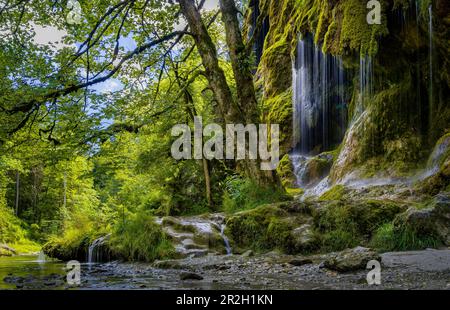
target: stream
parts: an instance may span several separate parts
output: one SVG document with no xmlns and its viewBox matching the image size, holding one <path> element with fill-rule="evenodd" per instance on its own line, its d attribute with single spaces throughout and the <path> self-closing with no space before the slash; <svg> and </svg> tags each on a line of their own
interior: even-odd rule
<svg viewBox="0 0 450 310">
<path fill-rule="evenodd" d="M 170 290 L 174 289 L 189 290 L 216 290 L 277 289 L 296 290 L 338 289 L 450 289 L 450 249 L 387 253 L 382 255 L 382 286 L 368 286 L 366 280 L 367 270 L 362 270 L 344 273 L 337 273 L 323 268 L 320 263 L 321 257 L 312 258 L 313 262 L 299 266 L 289 263 L 299 257 L 272 252 L 249 257 L 244 255 L 211 255 L 200 257 L 150 263 L 132 263 L 118 262 L 81 264 L 81 285 L 74 287 L 66 283 L 65 264 L 59 261 L 51 260 L 39 261 L 37 256 L 0 257 L 0 289 L 13 289 L 62 290 L 66 289 L 97 290 Z M 201 279 L 194 280 L 192 274 Z"/>
</svg>

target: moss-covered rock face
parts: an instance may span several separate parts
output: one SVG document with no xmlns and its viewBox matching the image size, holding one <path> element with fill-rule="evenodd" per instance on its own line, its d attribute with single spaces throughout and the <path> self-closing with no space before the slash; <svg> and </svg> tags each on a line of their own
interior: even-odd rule
<svg viewBox="0 0 450 310">
<path fill-rule="evenodd" d="M 412 232 L 417 238 L 425 240 L 425 239 L 436 240 L 436 243 L 441 243 L 446 245 L 450 245 L 450 194 L 442 194 L 437 196 L 431 204 L 425 209 L 418 210 L 414 208 L 410 208 L 405 212 L 397 216 L 393 222 L 394 228 L 397 232 L 406 231 Z M 431 244 L 435 246 L 439 244 Z"/>
<path fill-rule="evenodd" d="M 239 249 L 252 249 L 256 251 L 266 251 L 278 249 L 288 253 L 303 252 L 310 251 L 317 247 L 317 240 L 311 229 L 307 225 L 312 222 L 310 207 L 293 202 L 277 204 L 262 206 L 254 210 L 238 213 L 228 219 L 226 233 L 231 239 L 233 248 L 239 252 Z"/>
<path fill-rule="evenodd" d="M 294 168 L 288 154 L 287 154 L 285 155 L 284 155 L 282 159 L 281 159 L 277 169 L 277 173 L 281 180 L 282 184 L 285 188 L 294 188 L 296 185 L 296 178 L 294 172 Z"/>
<path fill-rule="evenodd" d="M 420 1 L 419 14 L 416 19 L 415 1 L 401 0 L 381 0 L 382 16 L 382 25 L 369 25 L 366 20 L 368 10 L 365 1 L 355 0 L 331 1 L 309 0 L 260 0 L 261 12 L 270 18 L 270 29 L 265 41 L 264 52 L 258 70 L 257 78 L 262 94 L 263 121 L 281 124 L 281 149 L 282 155 L 290 151 L 292 138 L 292 110 L 291 106 L 292 62 L 299 35 L 313 33 L 315 42 L 322 46 L 324 52 L 342 56 L 353 85 L 347 90 L 353 94 L 349 106 L 351 125 L 340 148 L 341 152 L 334 164 L 331 174 L 331 181 L 336 182 L 357 169 L 365 177 L 377 175 L 404 175 L 420 165 L 424 165 L 433 145 L 446 131 L 450 122 L 450 107 L 448 103 L 450 80 L 450 46 L 448 38 L 450 30 L 450 10 L 448 1 L 443 0 L 429 1 Z M 367 98 L 361 94 L 359 76 L 360 56 L 371 56 L 373 69 L 372 94 Z M 432 4 L 434 36 L 432 54 L 433 71 L 430 71 L 429 20 L 428 6 Z M 408 18 L 402 19 L 403 10 Z"/>
</svg>

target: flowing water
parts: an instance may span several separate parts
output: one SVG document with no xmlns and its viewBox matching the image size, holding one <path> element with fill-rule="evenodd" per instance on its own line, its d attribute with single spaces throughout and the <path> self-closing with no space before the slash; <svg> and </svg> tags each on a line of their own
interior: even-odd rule
<svg viewBox="0 0 450 310">
<path fill-rule="evenodd" d="M 105 242 L 109 239 L 110 235 L 106 235 L 99 238 L 93 241 L 93 243 L 89 246 L 88 251 L 88 258 L 87 260 L 89 264 L 95 263 L 96 262 L 100 262 L 102 259 L 102 252 L 100 249 L 101 246 L 105 244 Z"/>
<path fill-rule="evenodd" d="M 232 248 L 231 248 L 229 240 L 225 233 L 226 224 L 222 224 L 221 227 L 221 235 L 224 241 L 224 243 L 227 255 L 231 255 L 232 253 Z"/>
<path fill-rule="evenodd" d="M 311 155 L 315 155 L 333 148 L 342 141 L 347 125 L 347 84 L 342 58 L 323 53 L 321 46 L 314 44 L 312 35 L 308 35 L 298 41 L 296 56 L 293 66 L 293 151 L 291 157 L 297 179 L 297 186 L 302 187 L 306 184 L 303 175 Z"/>
<path fill-rule="evenodd" d="M 320 46 L 314 44 L 312 35 L 308 35 L 298 42 L 296 58 L 293 67 L 293 108 L 294 112 L 293 119 L 293 146 L 295 153 L 304 155 L 326 151 L 342 140 L 346 127 L 347 108 L 345 90 L 345 73 L 343 67 L 342 59 L 328 54 L 324 54 Z"/>
</svg>

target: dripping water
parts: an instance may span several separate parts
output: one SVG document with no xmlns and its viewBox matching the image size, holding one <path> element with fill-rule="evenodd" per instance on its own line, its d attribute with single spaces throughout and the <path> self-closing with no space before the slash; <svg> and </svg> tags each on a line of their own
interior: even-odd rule
<svg viewBox="0 0 450 310">
<path fill-rule="evenodd" d="M 222 224 L 221 227 L 221 236 L 224 242 L 225 247 L 227 255 L 231 255 L 232 253 L 232 248 L 231 248 L 229 240 L 225 233 L 226 224 Z"/>
<path fill-rule="evenodd" d="M 298 41 L 295 61 L 293 63 L 293 151 L 291 157 L 294 167 L 294 172 L 297 177 L 297 186 L 303 187 L 303 173 L 310 157 L 331 149 L 342 141 L 347 126 L 346 82 L 342 58 L 324 53 L 321 47 L 313 42 L 313 36 L 309 34 Z"/>
<path fill-rule="evenodd" d="M 88 249 L 88 264 L 92 264 L 96 262 L 100 262 L 102 259 L 102 251 L 101 253 L 100 247 L 105 244 L 105 242 L 109 239 L 110 235 L 107 235 L 94 240 Z"/>
<path fill-rule="evenodd" d="M 434 108 L 433 97 L 433 19 L 432 6 L 431 3 L 428 9 L 429 17 L 429 85 L 429 101 L 430 101 L 429 105 L 430 109 L 429 114 L 430 119 L 429 122 L 429 126 L 431 127 L 433 123 Z"/>
</svg>

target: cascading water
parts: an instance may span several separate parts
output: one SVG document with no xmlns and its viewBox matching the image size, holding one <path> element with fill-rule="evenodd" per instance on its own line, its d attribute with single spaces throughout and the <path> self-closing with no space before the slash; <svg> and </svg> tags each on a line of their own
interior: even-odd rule
<svg viewBox="0 0 450 310">
<path fill-rule="evenodd" d="M 105 244 L 105 242 L 109 239 L 110 235 L 106 235 L 97 239 L 89 246 L 88 251 L 88 263 L 90 264 L 101 261 L 102 259 L 102 252 L 100 251 L 100 247 Z"/>
<path fill-rule="evenodd" d="M 433 95 L 433 15 L 432 6 L 431 3 L 428 9 L 429 19 L 429 84 L 430 82 L 429 89 L 429 103 L 430 109 L 429 116 L 430 118 L 429 125 L 432 126 L 433 122 L 434 107 L 433 100 L 434 100 Z"/>
<path fill-rule="evenodd" d="M 46 256 L 44 252 L 42 251 L 40 251 L 38 255 L 37 262 L 40 263 L 45 263 L 46 261 Z"/>
<path fill-rule="evenodd" d="M 221 226 L 221 236 L 224 241 L 224 243 L 227 255 L 231 255 L 232 253 L 232 251 L 228 237 L 225 234 L 225 230 L 226 226 L 227 225 L 223 224 Z"/>
<path fill-rule="evenodd" d="M 301 174 L 308 156 L 317 154 L 328 150 L 342 141 L 346 129 L 347 115 L 345 75 L 342 58 L 323 53 L 321 47 L 314 43 L 312 35 L 308 35 L 298 41 L 296 58 L 293 67 L 293 150 L 292 159 L 298 182 L 301 187 Z"/>
</svg>

